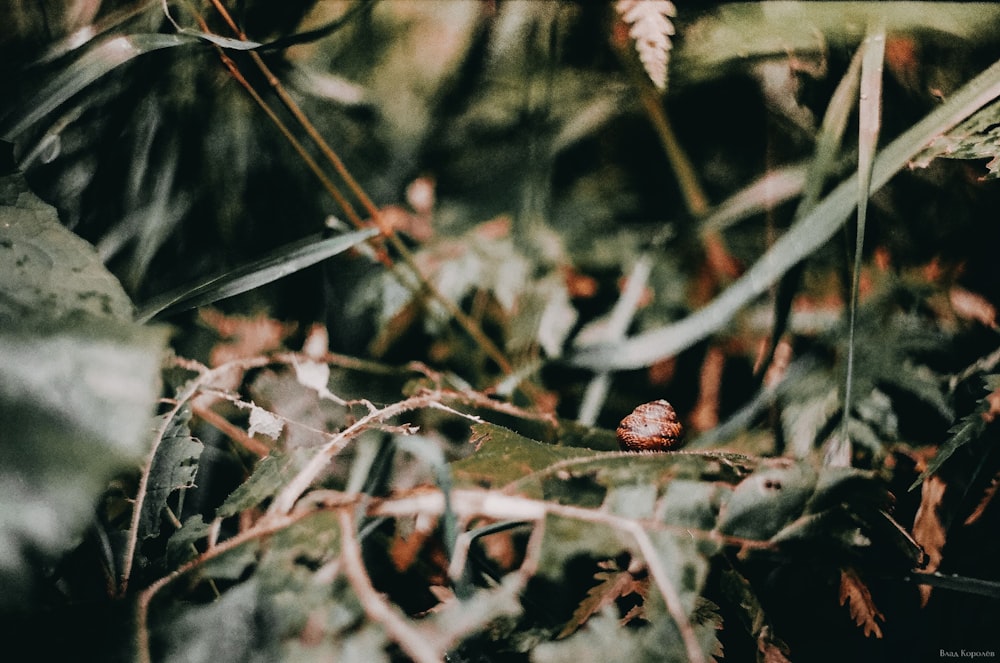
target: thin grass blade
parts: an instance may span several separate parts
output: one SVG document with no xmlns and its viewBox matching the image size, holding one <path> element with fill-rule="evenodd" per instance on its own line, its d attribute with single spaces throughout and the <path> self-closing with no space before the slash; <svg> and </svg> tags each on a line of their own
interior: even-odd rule
<svg viewBox="0 0 1000 663">
<path fill-rule="evenodd" d="M 144 323 L 161 314 L 191 309 L 243 293 L 285 277 L 356 246 L 379 234 L 377 228 L 370 228 L 326 239 L 314 236 L 286 245 L 257 261 L 192 285 L 187 286 L 155 298 L 140 309 L 137 315 L 137 320 Z"/>
<path fill-rule="evenodd" d="M 196 42 L 196 38 L 190 36 L 159 34 L 137 34 L 135 35 L 110 37 L 103 40 L 49 80 L 30 98 L 18 104 L 15 111 L 0 120 L 0 131 L 3 139 L 12 142 L 27 129 L 44 118 L 76 94 L 113 70 L 139 56 L 158 50 Z"/>
<path fill-rule="evenodd" d="M 845 383 L 843 417 L 840 437 L 828 452 L 828 459 L 831 464 L 850 465 L 850 446 L 848 428 L 851 414 L 856 321 L 868 201 L 871 192 L 873 164 L 880 130 L 882 82 L 886 33 L 884 22 L 870 30 L 865 40 L 861 69 L 859 112 L 859 145 L 857 219 L 855 251 L 853 270 L 848 339 L 848 351 Z"/>
</svg>

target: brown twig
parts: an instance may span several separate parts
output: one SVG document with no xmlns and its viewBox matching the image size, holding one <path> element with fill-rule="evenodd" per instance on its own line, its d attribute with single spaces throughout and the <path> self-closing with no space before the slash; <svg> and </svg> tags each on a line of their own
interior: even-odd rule
<svg viewBox="0 0 1000 663">
<path fill-rule="evenodd" d="M 248 542 L 278 532 L 313 513 L 306 513 L 270 519 L 265 523 L 261 521 L 251 529 L 236 535 L 217 545 L 154 582 L 138 594 L 135 617 L 136 633 L 135 637 L 136 659 L 139 663 L 151 663 L 151 657 L 148 622 L 149 610 L 152 601 L 156 594 L 177 579 L 198 568 L 207 562 Z"/>
<path fill-rule="evenodd" d="M 338 512 L 341 535 L 341 559 L 344 574 L 355 593 L 365 613 L 372 621 L 381 625 L 392 640 L 409 656 L 418 663 L 440 663 L 443 659 L 445 651 L 435 644 L 429 634 L 413 625 L 400 610 L 382 598 L 372 585 L 364 565 L 353 517 L 349 508 L 341 508 Z"/>
<path fill-rule="evenodd" d="M 239 427 L 233 424 L 224 417 L 210 408 L 195 405 L 192 409 L 194 414 L 206 423 L 220 431 L 235 444 L 260 458 L 268 456 L 271 452 L 270 447 L 256 440 Z"/>
</svg>

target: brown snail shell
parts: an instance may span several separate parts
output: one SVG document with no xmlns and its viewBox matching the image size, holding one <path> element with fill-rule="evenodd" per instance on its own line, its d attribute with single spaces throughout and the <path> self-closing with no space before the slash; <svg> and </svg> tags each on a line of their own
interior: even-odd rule
<svg viewBox="0 0 1000 663">
<path fill-rule="evenodd" d="M 618 441 L 621 449 L 629 451 L 670 451 L 680 447 L 683 428 L 672 405 L 667 401 L 661 399 L 640 405 L 622 420 L 616 431 Z"/>
</svg>

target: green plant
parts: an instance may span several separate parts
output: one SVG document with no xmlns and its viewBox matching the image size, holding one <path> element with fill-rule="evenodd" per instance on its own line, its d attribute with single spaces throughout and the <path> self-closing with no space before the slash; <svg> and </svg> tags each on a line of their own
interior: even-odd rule
<svg viewBox="0 0 1000 663">
<path fill-rule="evenodd" d="M 283 10 L 276 2 L 124 3 L 74 15 L 18 2 L 16 31 L 0 45 L 25 67 L 4 72 L 11 94 L 0 111 L 0 128 L 21 172 L 0 179 L 0 565 L 3 618 L 15 639 L 63 629 L 88 657 L 175 660 L 642 661 L 916 659 L 954 648 L 988 652 L 997 596 L 996 537 L 997 292 L 993 262 L 998 65 L 993 5 L 764 2 L 693 9 L 658 0 L 607 3 L 339 2 Z M 668 398 L 688 431 L 685 447 L 662 453 L 620 452 L 612 429 L 638 403 Z M 954 618 L 969 597 L 983 597 L 976 617 Z M 54 641 L 40 655 L 66 655 Z"/>
</svg>

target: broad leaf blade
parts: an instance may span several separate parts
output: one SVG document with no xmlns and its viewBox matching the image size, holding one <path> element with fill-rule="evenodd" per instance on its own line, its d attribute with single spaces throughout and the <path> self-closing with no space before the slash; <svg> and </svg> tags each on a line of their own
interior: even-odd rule
<svg viewBox="0 0 1000 663">
<path fill-rule="evenodd" d="M 34 315 L 43 316 L 49 322 L 72 316 L 87 315 L 129 321 L 132 315 L 132 304 L 117 279 L 107 271 L 94 250 L 89 244 L 62 226 L 55 210 L 32 194 L 21 176 L 11 176 L 0 179 L 0 322 L 21 320 Z"/>
<path fill-rule="evenodd" d="M 0 422 L 0 458 L 0 551 L 0 608 L 28 606 L 39 559 L 50 561 L 78 542 L 79 534 L 90 524 L 95 500 L 113 474 L 141 460 L 147 450 L 148 422 L 158 397 L 160 360 L 167 336 L 165 329 L 139 326 L 131 322 L 131 304 L 115 278 L 104 269 L 92 248 L 59 224 L 54 210 L 34 197 L 19 178 L 0 179 Z"/>
</svg>

